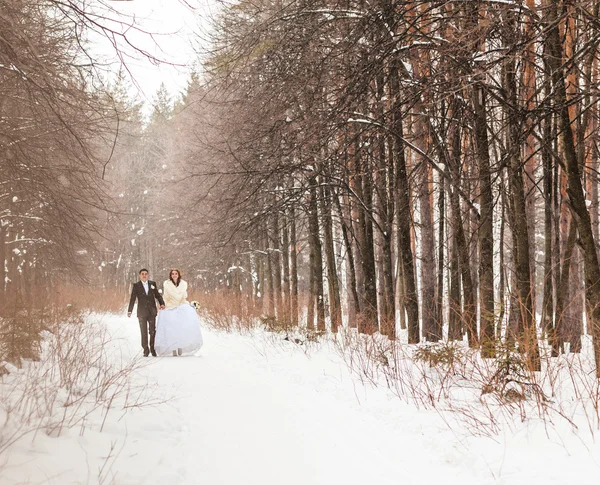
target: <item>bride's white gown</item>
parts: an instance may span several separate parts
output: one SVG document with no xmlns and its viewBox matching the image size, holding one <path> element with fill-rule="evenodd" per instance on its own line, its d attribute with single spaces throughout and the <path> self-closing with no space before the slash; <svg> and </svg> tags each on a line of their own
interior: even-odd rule
<svg viewBox="0 0 600 485">
<path fill-rule="evenodd" d="M 177 287 L 171 280 L 166 280 L 163 286 L 163 293 L 166 309 L 160 311 L 158 315 L 155 343 L 155 349 L 158 355 L 172 355 L 173 351 L 181 349 L 182 353 L 194 353 L 202 347 L 203 341 L 199 318 L 195 308 L 187 301 L 187 283 L 182 280 Z"/>
</svg>

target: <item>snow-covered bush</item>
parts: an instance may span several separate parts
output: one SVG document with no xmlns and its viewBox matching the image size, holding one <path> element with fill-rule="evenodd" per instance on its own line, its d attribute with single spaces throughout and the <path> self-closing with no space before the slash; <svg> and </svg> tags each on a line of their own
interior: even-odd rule
<svg viewBox="0 0 600 485">
<path fill-rule="evenodd" d="M 350 369 L 364 381 L 377 386 L 387 386 L 399 399 L 417 406 L 437 410 L 450 426 L 460 428 L 470 434 L 494 435 L 506 426 L 510 427 L 526 420 L 535 420 L 550 425 L 561 420 L 574 429 L 587 428 L 593 433 L 600 428 L 600 382 L 595 377 L 591 338 L 585 336 L 581 354 L 569 354 L 551 358 L 551 349 L 541 345 L 542 370 L 538 372 L 529 371 L 525 355 L 499 344 L 496 359 L 482 359 L 479 353 L 466 345 L 442 343 L 415 345 L 390 340 L 379 334 L 368 336 L 346 329 L 334 338 L 336 348 Z"/>
</svg>

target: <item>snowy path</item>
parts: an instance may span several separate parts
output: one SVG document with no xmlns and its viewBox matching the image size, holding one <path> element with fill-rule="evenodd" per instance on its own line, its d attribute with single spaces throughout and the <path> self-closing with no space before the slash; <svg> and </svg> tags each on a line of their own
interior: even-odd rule
<svg viewBox="0 0 600 485">
<path fill-rule="evenodd" d="M 368 484 L 425 483 L 418 478 L 426 464 L 411 457 L 417 451 L 423 458 L 427 451 L 423 443 L 414 443 L 403 431 L 404 426 L 377 419 L 363 408 L 342 363 L 325 362 L 325 367 L 308 359 L 299 351 L 284 356 L 271 346 L 259 350 L 251 339 L 232 335 L 215 334 L 205 331 L 206 344 L 199 357 L 166 358 L 155 361 L 146 369 L 162 389 L 176 395 L 171 404 L 175 413 L 169 416 L 170 426 L 160 431 L 168 438 L 170 428 L 177 444 L 169 450 L 159 473 L 168 483 L 225 485 L 306 484 Z M 451 470 L 441 465 L 428 483 L 436 483 Z M 348 385 L 344 390 L 339 389 L 345 378 Z"/>
<path fill-rule="evenodd" d="M 168 358 L 153 361 L 146 370 L 160 388 L 176 395 L 168 422 L 176 438 L 169 441 L 169 425 L 165 431 L 165 458 L 158 474 L 171 484 L 246 485 L 364 485 L 493 484 L 542 484 L 542 475 L 548 474 L 543 483 L 567 483 L 559 477 L 569 477 L 568 469 L 580 467 L 580 484 L 596 484 L 600 469 L 583 446 L 575 456 L 566 461 L 570 452 L 560 443 L 509 437 L 502 444 L 483 438 L 460 440 L 446 428 L 434 412 L 418 412 L 390 396 L 384 389 L 367 389 L 352 376 L 336 354 L 326 351 L 313 353 L 309 358 L 300 350 L 242 336 L 205 331 L 205 345 L 198 357 Z M 566 469 L 560 471 L 547 464 L 564 463 Z M 137 344 L 136 334 L 130 338 Z M 600 463 L 597 447 L 595 457 Z"/>
<path fill-rule="evenodd" d="M 420 485 L 447 484 L 475 485 L 596 484 L 600 475 L 600 449 L 596 444 L 589 448 L 576 438 L 563 442 L 543 437 L 543 430 L 498 437 L 498 441 L 481 438 L 461 439 L 446 428 L 436 412 L 418 411 L 390 396 L 386 390 L 366 388 L 350 375 L 336 354 L 324 349 L 307 356 L 300 349 L 242 336 L 205 330 L 205 345 L 198 356 L 149 359 L 137 378 L 142 383 L 145 379 L 157 398 L 173 398 L 161 406 L 130 411 L 124 417 L 112 415 L 103 433 L 88 432 L 81 438 L 75 433 L 48 440 L 62 443 L 60 455 L 40 438 L 33 453 L 4 470 L 13 474 L 0 476 L 0 485 L 22 483 L 160 485 Z M 138 331 L 132 320 L 119 317 L 104 317 L 115 337 L 121 339 L 125 359 L 138 355 Z M 98 474 L 111 443 L 117 443 L 114 461 Z M 27 464 L 27 478 L 21 482 L 8 479 L 17 475 L 16 463 Z M 62 462 L 70 471 L 59 471 Z"/>
</svg>

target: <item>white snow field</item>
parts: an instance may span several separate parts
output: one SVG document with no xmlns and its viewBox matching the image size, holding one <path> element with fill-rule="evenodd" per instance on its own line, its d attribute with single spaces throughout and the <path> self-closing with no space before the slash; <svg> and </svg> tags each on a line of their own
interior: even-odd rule
<svg viewBox="0 0 600 485">
<path fill-rule="evenodd" d="M 273 343 L 273 337 L 227 334 L 204 328 L 205 345 L 196 356 L 149 358 L 140 357 L 136 319 L 104 314 L 94 325 L 106 325 L 115 340 L 113 358 L 127 362 L 137 358 L 145 364 L 132 376 L 135 384 L 148 385 L 146 398 L 158 402 L 152 406 L 132 407 L 124 414 L 115 403 L 100 432 L 103 417 L 100 411 L 90 414 L 82 425 L 57 433 L 29 433 L 0 455 L 0 485 L 30 484 L 199 485 L 480 485 L 492 484 L 522 485 L 592 485 L 600 482 L 600 446 L 583 430 L 577 435 L 567 427 L 549 431 L 542 423 L 526 422 L 521 428 L 493 437 L 474 437 L 449 429 L 436 411 L 418 409 L 397 399 L 386 389 L 366 386 L 350 373 L 338 354 L 326 345 L 306 355 L 300 347 L 287 342 Z M 6 412 L 0 415 L 0 431 L 7 433 Z M 9 383 L 4 376 L 0 389 Z"/>
</svg>

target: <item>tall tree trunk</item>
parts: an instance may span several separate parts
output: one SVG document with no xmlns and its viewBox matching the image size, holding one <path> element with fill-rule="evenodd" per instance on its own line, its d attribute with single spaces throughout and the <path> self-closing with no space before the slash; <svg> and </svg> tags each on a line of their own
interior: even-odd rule
<svg viewBox="0 0 600 485">
<path fill-rule="evenodd" d="M 536 371 L 541 369 L 532 296 L 531 274 L 527 212 L 524 188 L 520 143 L 522 138 L 519 126 L 518 113 L 508 107 L 507 112 L 509 128 L 509 138 L 513 145 L 509 151 L 509 185 L 512 202 L 513 236 L 515 259 L 515 274 L 517 289 L 517 304 L 519 308 L 519 319 L 518 337 L 521 351 L 525 351 L 529 368 Z M 503 66 L 503 76 L 507 97 L 506 101 L 508 106 L 517 107 L 516 72 L 515 59 L 507 59 Z M 510 22 L 514 27 L 514 19 L 510 18 Z"/>
<path fill-rule="evenodd" d="M 320 238 L 320 234 L 317 196 L 317 181 L 313 175 L 310 179 L 309 226 L 310 238 L 313 258 L 312 263 L 312 285 L 316 306 L 317 326 L 316 324 L 317 331 L 323 332 L 326 330 L 325 319 L 324 289 L 323 286 L 323 265 L 322 250 Z"/>
<path fill-rule="evenodd" d="M 369 165 L 365 164 L 362 174 L 362 187 L 359 195 L 364 205 L 360 210 L 360 224 L 359 228 L 362 234 L 361 241 L 361 259 L 362 265 L 364 297 L 361 306 L 361 318 L 359 321 L 359 332 L 367 334 L 374 334 L 378 329 L 377 292 L 374 247 L 373 222 L 371 218 L 373 211 L 372 175 Z"/>
<path fill-rule="evenodd" d="M 421 313 L 423 337 L 429 341 L 435 341 L 435 322 L 437 314 L 435 291 L 436 287 L 435 242 L 431 201 L 432 196 L 431 183 L 431 167 L 425 159 L 426 155 L 420 155 L 415 151 L 419 166 L 418 170 L 419 188 L 418 195 L 420 219 L 420 249 Z M 416 109 L 417 114 L 413 122 L 413 131 L 414 143 L 422 153 L 426 154 L 428 150 L 429 140 L 428 128 L 425 120 L 426 114 L 421 103 L 417 103 Z"/>
<path fill-rule="evenodd" d="M 438 229 L 438 265 L 436 295 L 436 307 L 437 311 L 435 321 L 435 326 L 431 335 L 431 340 L 437 342 L 443 338 L 442 332 L 444 319 L 444 271 L 445 263 L 444 259 L 445 249 L 445 220 L 446 216 L 445 211 L 445 193 L 444 178 L 440 176 L 439 184 L 438 203 L 438 216 L 439 220 Z"/>
<path fill-rule="evenodd" d="M 397 310 L 399 318 L 400 329 L 405 330 L 407 329 L 406 307 L 405 302 L 405 292 L 404 281 L 403 264 L 401 260 L 401 254 L 398 250 L 397 257 L 397 263 L 396 294 Z"/>
<path fill-rule="evenodd" d="M 289 220 L 290 230 L 290 275 L 291 279 L 290 292 L 290 301 L 291 323 L 292 327 L 297 327 L 299 320 L 298 293 L 298 282 L 297 259 L 297 246 L 296 223 L 296 214 L 293 205 L 290 209 L 290 216 Z"/>
<path fill-rule="evenodd" d="M 383 310 L 381 318 L 382 333 L 392 339 L 396 339 L 396 329 L 395 316 L 396 312 L 395 303 L 394 280 L 394 273 L 392 253 L 393 217 L 394 212 L 393 199 L 393 185 L 391 182 L 392 174 L 388 172 L 389 167 L 383 172 L 386 173 L 384 182 L 385 194 L 385 199 L 381 204 L 383 209 L 382 214 L 383 234 L 381 234 L 382 246 L 381 250 L 383 281 L 383 291 L 382 306 Z"/>
<path fill-rule="evenodd" d="M 279 214 L 277 210 L 275 210 L 271 219 L 272 223 L 272 258 L 271 262 L 274 287 L 273 291 L 275 299 L 276 316 L 278 320 L 281 319 L 282 313 L 282 281 L 281 258 L 281 252 Z"/>
<path fill-rule="evenodd" d="M 291 303 L 291 294 L 289 258 L 290 249 L 289 232 L 289 221 L 288 217 L 283 217 L 282 234 L 282 261 L 283 283 L 283 301 L 281 315 L 281 320 L 285 328 L 290 327 Z"/>
<path fill-rule="evenodd" d="M 531 42 L 525 50 L 521 70 L 522 76 L 520 97 L 522 109 L 527 113 L 523 125 L 523 129 L 528 132 L 523 141 L 524 184 L 529 242 L 530 275 L 532 299 L 532 308 L 536 311 L 538 307 L 537 303 L 538 299 L 536 285 L 538 270 L 538 265 L 536 261 L 536 256 L 538 249 L 536 234 L 536 200 L 539 192 L 536 186 L 536 151 L 535 138 L 532 133 L 532 123 L 531 119 L 536 110 L 536 91 L 535 46 Z M 526 22 L 523 35 L 527 38 L 531 38 L 534 34 L 535 27 L 533 18 L 529 17 Z M 526 6 L 534 11 L 536 7 L 536 0 L 526 0 Z"/>
<path fill-rule="evenodd" d="M 463 221 L 458 190 L 461 178 L 461 130 L 457 127 L 452 132 L 451 146 L 452 150 L 449 158 L 450 170 L 452 177 L 453 185 L 450 195 L 450 201 L 452 217 L 452 230 L 454 239 L 453 243 L 458 255 L 459 267 L 462 283 L 463 304 L 462 319 L 462 328 L 467 334 L 469 346 L 475 349 L 478 345 L 478 334 L 477 329 L 475 296 L 471 274 L 469 250 L 464 231 Z M 454 100 L 453 113 L 458 114 L 457 106 L 458 100 Z"/>
<path fill-rule="evenodd" d="M 268 231 L 265 231 L 265 245 L 267 254 L 266 261 L 266 277 L 267 291 L 268 317 L 276 318 L 275 295 L 273 272 L 273 252 L 270 247 L 269 240 Z"/>
<path fill-rule="evenodd" d="M 400 106 L 394 114 L 397 118 L 394 124 L 397 136 L 395 140 L 395 152 L 397 157 L 396 184 L 396 206 L 398 249 L 402 270 L 404 294 L 401 296 L 404 304 L 407 322 L 409 343 L 420 343 L 419 315 L 412 246 L 411 245 L 411 217 L 408 177 L 404 149 L 402 126 L 402 121 L 400 117 Z"/>
<path fill-rule="evenodd" d="M 494 293 L 494 259 L 493 222 L 493 201 L 490 165 L 489 145 L 487 131 L 486 96 L 482 83 L 477 83 L 474 88 L 475 124 L 475 142 L 478 160 L 480 199 L 480 218 L 478 234 L 479 238 L 479 256 L 480 324 L 480 335 L 483 357 L 490 358 L 495 356 L 494 330 L 495 324 Z"/>
<path fill-rule="evenodd" d="M 553 176 L 551 147 L 549 145 L 551 142 L 551 119 L 548 115 L 542 122 L 543 137 L 545 141 L 542 148 L 544 208 L 544 272 L 543 291 L 542 328 L 545 333 L 553 327 L 553 312 L 554 308 L 553 287 L 553 280 L 554 276 L 553 263 Z"/>
<path fill-rule="evenodd" d="M 462 340 L 463 334 L 463 318 L 460 286 L 460 268 L 457 229 L 457 218 L 454 212 L 460 206 L 455 187 L 450 186 L 449 194 L 451 214 L 451 220 L 449 226 L 449 249 L 450 266 L 449 277 L 450 278 L 449 287 L 448 341 L 458 341 Z M 457 122 L 452 122 L 449 127 L 447 144 L 450 148 L 445 170 L 454 183 L 459 183 L 458 174 L 454 169 L 451 171 L 452 160 L 460 159 L 460 129 Z M 451 116 L 456 118 L 457 112 L 451 112 Z M 456 99 L 451 105 L 456 108 Z"/>
<path fill-rule="evenodd" d="M 576 245 L 572 260 L 571 281 L 569 285 L 568 303 L 568 316 L 567 325 L 564 326 L 564 340 L 570 344 L 570 353 L 580 353 L 582 345 L 583 324 L 584 306 L 583 296 L 584 294 L 582 281 L 583 281 L 580 252 Z"/>
<path fill-rule="evenodd" d="M 316 259 L 315 254 L 314 239 L 312 233 L 313 230 L 311 221 L 312 217 L 311 213 L 312 209 L 312 203 L 309 199 L 309 211 L 308 215 L 309 223 L 309 232 L 308 236 L 309 250 L 309 292 L 307 302 L 307 329 L 315 329 L 315 304 L 317 299 L 316 292 L 317 291 L 315 281 L 316 280 L 315 273 Z M 308 197 L 312 198 L 312 194 Z"/>
<path fill-rule="evenodd" d="M 600 129 L 599 122 L 599 97 L 596 90 L 591 97 L 591 116 L 588 136 L 589 144 L 588 154 L 589 158 L 589 191 L 591 200 L 590 211 L 594 238 L 597 243 L 600 239 L 600 217 L 599 213 L 600 209 L 599 194 L 598 186 L 599 182 L 600 159 L 599 146 L 600 140 L 599 133 Z M 591 86 L 597 86 L 600 82 L 600 72 L 599 62 L 596 56 L 594 56 L 591 80 Z M 600 12 L 600 4 L 597 3 L 595 9 L 595 15 L 597 19 Z M 594 51 L 598 51 L 597 47 Z"/>
<path fill-rule="evenodd" d="M 322 216 L 327 273 L 331 331 L 337 332 L 342 320 L 339 286 L 336 263 L 333 236 L 333 222 L 331 214 L 331 188 L 321 186 L 321 191 L 320 204 Z"/>
<path fill-rule="evenodd" d="M 334 198 L 338 212 L 343 238 L 344 244 L 346 251 L 346 258 L 348 265 L 348 273 L 350 292 L 352 300 L 353 309 L 355 313 L 360 313 L 360 302 L 357 287 L 357 285 L 354 252 L 351 237 L 349 233 L 349 228 L 346 222 L 348 218 L 344 215 L 338 196 L 335 196 Z M 351 312 L 349 312 L 349 320 L 348 324 L 353 329 L 356 325 L 355 320 L 351 319 L 350 316 Z M 352 224 L 350 220 L 350 229 Z"/>
<path fill-rule="evenodd" d="M 505 257 L 504 245 L 506 222 L 505 218 L 506 210 L 506 193 L 503 179 L 501 178 L 500 182 L 501 200 L 501 215 L 499 239 L 499 266 L 500 270 L 499 279 L 499 293 L 500 309 L 498 317 L 498 324 L 496 327 L 496 339 L 500 340 L 502 336 L 502 323 L 503 323 L 506 311 L 506 280 Z"/>
<path fill-rule="evenodd" d="M 399 60 L 393 60 L 390 66 L 390 89 L 393 97 L 392 118 L 392 132 L 394 136 L 394 150 L 396 165 L 396 218 L 399 259 L 402 265 L 403 284 L 404 292 L 402 296 L 406 313 L 409 343 L 416 343 L 420 342 L 419 319 L 419 314 L 416 287 L 413 253 L 411 245 L 411 219 L 409 185 L 405 153 L 402 113 L 401 92 L 399 82 Z"/>
<path fill-rule="evenodd" d="M 549 338 L 552 349 L 552 356 L 558 356 L 564 348 L 565 336 L 566 333 L 564 328 L 567 324 L 568 316 L 567 311 L 568 301 L 569 285 L 572 279 L 570 275 L 571 267 L 576 240 L 577 231 L 575 222 L 570 219 L 569 226 L 568 237 L 564 248 L 560 278 L 557 288 L 556 315 L 556 325 L 552 325 Z"/>
<path fill-rule="evenodd" d="M 5 297 L 6 283 L 6 270 L 7 264 L 6 241 L 6 229 L 1 218 L 0 220 L 0 297 L 3 302 Z"/>
<path fill-rule="evenodd" d="M 380 325 L 381 333 L 392 339 L 396 338 L 395 327 L 395 300 L 392 258 L 392 234 L 394 206 L 393 201 L 393 162 L 394 158 L 393 139 L 388 133 L 377 133 L 377 155 L 378 169 L 375 177 L 374 192 L 377 196 L 377 212 L 379 216 L 381 230 L 378 233 L 378 265 L 379 289 Z M 386 115 L 384 111 L 384 98 L 386 94 L 386 86 L 382 70 L 376 81 L 377 91 L 377 115 L 383 125 L 387 124 Z M 389 7 L 389 3 L 383 7 Z"/>
</svg>

